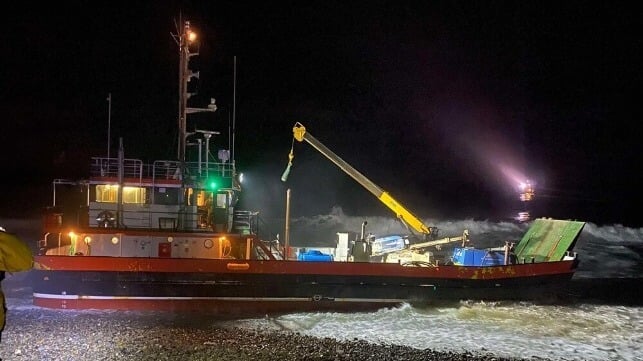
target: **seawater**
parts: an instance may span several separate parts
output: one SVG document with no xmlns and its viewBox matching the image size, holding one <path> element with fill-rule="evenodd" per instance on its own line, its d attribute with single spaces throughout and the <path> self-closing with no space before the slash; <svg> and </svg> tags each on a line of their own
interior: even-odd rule
<svg viewBox="0 0 643 361">
<path fill-rule="evenodd" d="M 275 329 L 293 331 L 316 337 L 326 337 L 341 340 L 362 340 L 374 343 L 404 345 L 420 349 L 461 352 L 487 353 L 510 358 L 548 358 L 554 360 L 613 360 L 634 361 L 643 360 L 643 308 L 637 307 L 580 304 L 573 306 L 543 306 L 526 303 L 497 303 L 463 302 L 458 305 L 445 307 L 415 308 L 405 304 L 399 307 L 364 313 L 296 313 L 273 318 L 249 319 L 233 323 L 237 327 L 245 327 L 253 329 Z"/>
</svg>

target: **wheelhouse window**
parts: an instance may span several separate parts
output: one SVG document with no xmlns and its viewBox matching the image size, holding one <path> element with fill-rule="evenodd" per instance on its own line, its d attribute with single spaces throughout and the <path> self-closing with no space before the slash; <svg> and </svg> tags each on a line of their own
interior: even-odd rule
<svg viewBox="0 0 643 361">
<path fill-rule="evenodd" d="M 116 203 L 118 200 L 118 185 L 96 185 L 96 202 L 111 203 Z M 125 186 L 123 189 L 123 203 L 130 204 L 145 204 L 146 196 L 146 189 L 143 187 L 135 187 Z"/>
</svg>

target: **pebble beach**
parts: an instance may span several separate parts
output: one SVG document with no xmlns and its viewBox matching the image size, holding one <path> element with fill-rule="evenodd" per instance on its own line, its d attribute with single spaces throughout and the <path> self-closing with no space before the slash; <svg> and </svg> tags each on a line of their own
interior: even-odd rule
<svg viewBox="0 0 643 361">
<path fill-rule="evenodd" d="M 437 352 L 400 346 L 371 344 L 364 341 L 338 341 L 329 338 L 319 339 L 292 332 L 281 331 L 277 328 L 265 330 L 252 330 L 236 328 L 233 320 L 214 320 L 193 315 L 143 314 L 113 311 L 81 313 L 72 311 L 56 311 L 33 308 L 29 309 L 9 309 L 7 328 L 3 334 L 0 352 L 1 360 L 69 360 L 248 360 L 443 360 L 447 361 L 466 360 L 510 360 L 489 355 L 465 353 L 461 354 Z"/>
</svg>

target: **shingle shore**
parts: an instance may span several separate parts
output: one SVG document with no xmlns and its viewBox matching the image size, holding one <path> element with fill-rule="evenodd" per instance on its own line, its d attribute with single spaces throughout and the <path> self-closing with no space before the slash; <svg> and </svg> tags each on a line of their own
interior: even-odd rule
<svg viewBox="0 0 643 361">
<path fill-rule="evenodd" d="M 361 340 L 339 341 L 328 338 L 316 338 L 289 331 L 236 328 L 231 320 L 214 320 L 204 316 L 150 313 L 108 312 L 97 312 L 83 313 L 19 307 L 9 310 L 8 321 L 0 346 L 0 359 L 5 360 L 35 361 L 60 360 L 70 361 L 81 360 L 209 360 L 224 360 L 228 361 L 247 360 L 274 361 L 303 360 L 394 360 L 491 361 L 518 360 L 498 357 L 487 354 L 455 353 L 421 350 L 404 346 L 373 344 Z"/>
</svg>

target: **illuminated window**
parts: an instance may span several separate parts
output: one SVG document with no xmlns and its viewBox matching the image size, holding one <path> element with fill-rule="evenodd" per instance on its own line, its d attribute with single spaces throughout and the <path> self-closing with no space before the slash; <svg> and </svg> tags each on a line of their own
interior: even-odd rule
<svg viewBox="0 0 643 361">
<path fill-rule="evenodd" d="M 116 203 L 118 194 L 117 189 L 118 191 L 118 186 L 108 185 L 96 185 L 96 202 Z"/>
<path fill-rule="evenodd" d="M 197 192 L 196 201 L 196 205 L 200 207 L 207 206 L 208 202 L 212 202 L 212 192 L 199 191 Z"/>
<path fill-rule="evenodd" d="M 96 185 L 96 202 L 112 203 L 116 203 L 118 199 L 118 185 Z M 145 204 L 146 194 L 146 189 L 143 187 L 129 187 L 127 186 L 123 188 L 123 203 L 130 204 Z"/>
<path fill-rule="evenodd" d="M 144 204 L 145 202 L 146 189 L 142 187 L 123 187 L 123 202 L 133 204 Z"/>
</svg>

